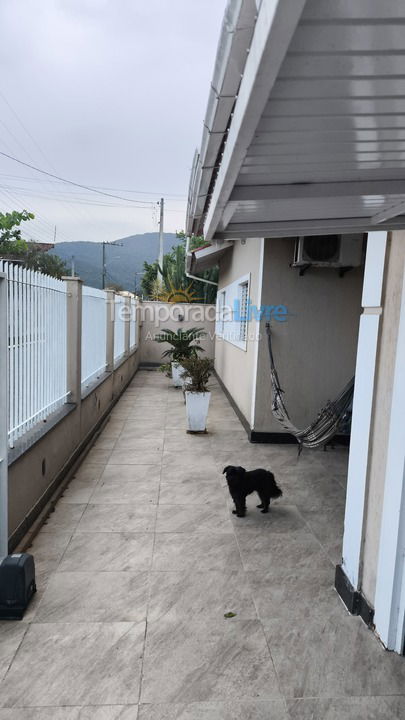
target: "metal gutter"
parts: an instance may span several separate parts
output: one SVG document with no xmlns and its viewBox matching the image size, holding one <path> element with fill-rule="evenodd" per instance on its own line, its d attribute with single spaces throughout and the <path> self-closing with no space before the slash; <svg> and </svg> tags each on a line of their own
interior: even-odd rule
<svg viewBox="0 0 405 720">
<path fill-rule="evenodd" d="M 209 201 L 219 164 L 220 157 L 229 127 L 233 109 L 243 74 L 256 21 L 257 13 L 256 0 L 229 0 L 225 13 L 216 58 L 213 77 L 207 105 L 200 151 L 195 152 L 189 187 L 186 228 L 187 235 L 201 234 L 205 215 L 208 209 Z"/>
<path fill-rule="evenodd" d="M 189 250 L 190 238 L 188 235 L 186 243 L 186 252 L 185 256 L 186 260 L 185 273 L 186 277 L 190 279 L 197 280 L 206 284 L 209 284 L 218 287 L 218 282 L 211 281 L 197 276 L 190 273 L 188 269 L 189 267 L 189 259 L 191 263 L 192 254 Z"/>
</svg>

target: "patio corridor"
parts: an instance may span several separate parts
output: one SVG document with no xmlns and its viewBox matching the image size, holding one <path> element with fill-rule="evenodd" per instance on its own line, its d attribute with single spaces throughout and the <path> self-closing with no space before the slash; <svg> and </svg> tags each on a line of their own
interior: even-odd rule
<svg viewBox="0 0 405 720">
<path fill-rule="evenodd" d="M 139 371 L 112 413 L 111 418 L 32 547 L 37 567 L 38 593 L 23 622 L 0 623 L 0 720 L 318 720 L 393 720 L 405 717 L 405 658 L 385 652 L 360 619 L 348 615 L 333 588 L 334 566 L 338 561 L 343 518 L 347 450 L 307 452 L 298 460 L 295 446 L 252 446 L 229 404 L 214 380 L 207 436 L 186 435 L 182 393 L 172 388 L 160 373 Z M 228 464 L 271 467 L 285 494 L 265 517 L 256 508 L 256 496 L 248 499 L 248 516 L 243 519 L 234 518 L 222 470 Z M 237 615 L 229 620 L 223 617 L 228 611 Z"/>
</svg>

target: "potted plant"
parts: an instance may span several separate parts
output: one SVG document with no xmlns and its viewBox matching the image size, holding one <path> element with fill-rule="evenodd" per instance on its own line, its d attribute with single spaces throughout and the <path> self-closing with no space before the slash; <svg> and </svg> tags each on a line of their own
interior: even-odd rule
<svg viewBox="0 0 405 720">
<path fill-rule="evenodd" d="M 206 432 L 206 424 L 211 394 L 208 390 L 207 384 L 212 371 L 212 361 L 207 358 L 201 358 L 197 356 L 193 356 L 183 360 L 184 370 L 182 374 L 187 377 L 187 388 L 185 391 L 188 432 Z"/>
<path fill-rule="evenodd" d="M 201 328 L 195 327 L 183 330 L 182 327 L 175 331 L 170 329 L 163 329 L 160 335 L 155 336 L 155 340 L 160 343 L 167 343 L 172 346 L 162 353 L 162 358 L 170 358 L 172 371 L 172 384 L 176 387 L 182 387 L 184 383 L 182 376 L 184 371 L 183 362 L 186 359 L 197 357 L 199 352 L 204 352 L 204 350 L 200 345 L 200 338 L 206 335 L 205 331 Z"/>
</svg>

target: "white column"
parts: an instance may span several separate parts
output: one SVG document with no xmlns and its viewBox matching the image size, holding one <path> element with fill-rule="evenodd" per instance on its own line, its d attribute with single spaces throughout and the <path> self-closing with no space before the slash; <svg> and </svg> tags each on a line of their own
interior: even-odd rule
<svg viewBox="0 0 405 720">
<path fill-rule="evenodd" d="M 68 398 L 69 402 L 77 404 L 81 402 L 81 351 L 82 329 L 82 282 L 80 278 L 67 276 L 62 278 L 65 282 L 67 286 L 67 382 Z"/>
<path fill-rule="evenodd" d="M 348 475 L 342 558 L 342 567 L 353 588 L 358 589 L 363 533 L 363 524 L 365 509 L 367 472 L 369 452 L 372 408 L 373 403 L 378 335 L 381 312 L 381 301 L 387 237 L 387 232 L 371 232 L 368 237 L 362 300 L 363 313 L 360 319 L 360 323 L 356 367 Z"/>
<path fill-rule="evenodd" d="M 130 296 L 125 296 L 125 304 L 124 308 L 125 316 L 125 357 L 128 358 L 130 353 L 130 333 L 131 311 L 131 300 Z"/>
<path fill-rule="evenodd" d="M 403 285 L 393 385 L 392 401 L 389 428 L 381 529 L 376 583 L 375 606 L 375 619 L 376 631 L 387 648 L 402 653 L 404 648 L 405 620 L 405 574 L 404 570 L 405 556 L 405 382 L 405 278 Z"/>
<path fill-rule="evenodd" d="M 0 273 L 0 562 L 8 553 L 8 348 L 7 293 L 7 277 L 5 273 Z"/>
<path fill-rule="evenodd" d="M 115 321 L 115 292 L 112 290 L 106 290 L 107 299 L 106 306 L 107 317 L 106 334 L 106 368 L 107 372 L 112 372 L 114 369 L 114 343 Z"/>
</svg>

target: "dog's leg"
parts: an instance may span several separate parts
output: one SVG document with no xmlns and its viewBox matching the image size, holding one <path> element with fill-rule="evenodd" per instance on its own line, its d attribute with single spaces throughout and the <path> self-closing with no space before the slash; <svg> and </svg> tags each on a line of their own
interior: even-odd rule
<svg viewBox="0 0 405 720">
<path fill-rule="evenodd" d="M 263 514 L 268 513 L 268 511 L 270 503 L 270 499 L 267 494 L 262 491 L 260 493 L 258 490 L 259 499 L 260 497 L 261 502 L 257 507 L 260 509 Z"/>
<path fill-rule="evenodd" d="M 232 511 L 232 513 L 237 515 L 237 517 L 244 517 L 246 513 L 246 498 L 242 496 L 236 495 L 232 495 L 233 501 L 234 499 L 235 507 L 236 509 Z"/>
</svg>

